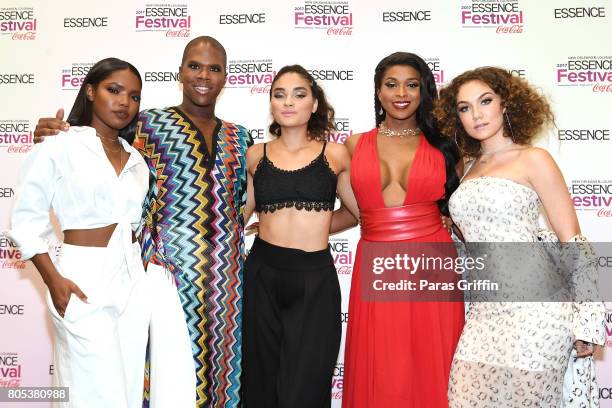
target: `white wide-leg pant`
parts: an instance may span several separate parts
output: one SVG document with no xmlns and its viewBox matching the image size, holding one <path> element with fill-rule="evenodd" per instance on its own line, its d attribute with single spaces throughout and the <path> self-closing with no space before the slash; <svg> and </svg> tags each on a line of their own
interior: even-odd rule
<svg viewBox="0 0 612 408">
<path fill-rule="evenodd" d="M 152 308 L 150 328 L 150 408 L 196 408 L 196 384 L 195 367 L 191 341 L 189 335 L 184 312 L 181 305 L 174 279 L 166 273 L 162 267 L 150 263 L 147 270 L 150 287 L 152 303 Z"/>
<path fill-rule="evenodd" d="M 73 294 L 70 299 L 63 318 L 56 311 L 47 292 L 47 301 L 55 329 L 54 366 L 54 386 L 69 387 L 69 402 L 57 403 L 55 407 L 68 408 L 132 408 L 141 407 L 144 381 L 144 369 L 151 305 L 147 278 L 142 265 L 139 246 L 136 242 L 126 248 L 119 242 L 111 242 L 108 247 L 86 247 L 64 244 L 57 264 L 58 270 L 63 276 L 75 282 L 88 298 L 86 304 Z"/>
</svg>

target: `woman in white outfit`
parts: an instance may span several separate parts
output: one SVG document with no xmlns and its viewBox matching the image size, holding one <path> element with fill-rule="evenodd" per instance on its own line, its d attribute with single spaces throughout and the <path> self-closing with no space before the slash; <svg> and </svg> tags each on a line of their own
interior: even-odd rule
<svg viewBox="0 0 612 408">
<path fill-rule="evenodd" d="M 564 264 L 572 274 L 573 286 L 581 300 L 595 299 L 589 294 L 582 294 L 588 285 L 595 286 L 587 273 L 595 259 L 588 244 L 581 235 L 577 217 L 561 172 L 548 152 L 529 145 L 545 124 L 552 122 L 553 116 L 547 101 L 525 81 L 499 68 L 485 67 L 462 73 L 441 91 L 435 114 L 444 133 L 456 138 L 458 145 L 471 160 L 467 165 L 463 181 L 448 201 L 451 215 L 467 242 L 494 243 L 515 243 L 512 248 L 537 248 L 539 210 L 543 207 L 552 228 L 561 243 L 561 262 L 575 256 L 581 263 L 569 261 Z M 605 310 L 601 302 L 567 303 L 547 302 L 537 297 L 528 302 L 518 302 L 516 296 L 512 302 L 479 302 L 471 304 L 454 358 L 449 381 L 449 407 L 538 407 L 583 406 L 575 401 L 583 394 L 573 390 L 573 395 L 563 395 L 566 373 L 571 353 L 578 361 L 593 354 L 593 344 L 602 344 L 604 339 L 603 322 Z M 533 283 L 545 277 L 545 269 L 517 267 L 513 269 L 492 268 L 501 281 L 523 273 L 526 292 L 544 289 Z M 534 264 L 532 254 L 522 254 Z M 517 265 L 516 257 L 510 264 Z"/>
<path fill-rule="evenodd" d="M 140 226 L 143 200 L 148 189 L 148 170 L 143 158 L 130 144 L 134 136 L 135 117 L 139 109 L 142 81 L 135 67 L 124 61 L 110 57 L 95 64 L 85 78 L 67 122 L 72 125 L 68 131 L 35 146 L 27 158 L 22 171 L 22 179 L 13 211 L 10 235 L 20 247 L 24 259 L 31 259 L 48 288 L 47 299 L 55 330 L 54 364 L 54 386 L 69 387 L 69 402 L 57 404 L 62 407 L 80 407 L 129 408 L 142 406 L 142 399 L 149 313 L 146 298 L 146 281 L 135 233 Z M 50 208 L 58 219 L 64 236 L 61 252 L 56 262 L 52 262 L 46 237 L 50 231 Z"/>
</svg>

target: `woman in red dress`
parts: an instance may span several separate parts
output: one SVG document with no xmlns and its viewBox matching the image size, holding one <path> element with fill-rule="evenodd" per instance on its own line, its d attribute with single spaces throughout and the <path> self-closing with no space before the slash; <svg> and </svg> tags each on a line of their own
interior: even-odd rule
<svg viewBox="0 0 612 408">
<path fill-rule="evenodd" d="M 359 205 L 362 232 L 353 271 L 346 342 L 343 408 L 435 408 L 448 407 L 447 386 L 452 357 L 463 326 L 463 302 L 382 302 L 362 297 L 360 259 L 366 242 L 452 242 L 450 235 L 440 222 L 440 214 L 448 214 L 447 199 L 458 185 L 456 168 L 460 156 L 453 141 L 440 135 L 434 124 L 432 114 L 433 99 L 438 97 L 432 73 L 424 61 L 414 54 L 397 52 L 381 60 L 375 71 L 375 104 L 377 128 L 365 133 L 352 136 L 346 143 L 352 155 L 351 183 Z M 341 209 L 332 228 L 338 230 L 349 225 L 351 216 L 344 217 Z"/>
</svg>

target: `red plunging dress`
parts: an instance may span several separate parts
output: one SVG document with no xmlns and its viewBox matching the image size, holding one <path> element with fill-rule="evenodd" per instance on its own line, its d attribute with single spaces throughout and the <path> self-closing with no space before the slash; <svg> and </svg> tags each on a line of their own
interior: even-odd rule
<svg viewBox="0 0 612 408">
<path fill-rule="evenodd" d="M 388 302 L 364 301 L 361 296 L 360 253 L 366 239 L 377 241 L 390 241 L 389 237 L 398 237 L 398 228 L 403 222 L 402 230 L 411 232 L 395 242 L 452 242 L 448 233 L 442 226 L 435 202 L 444 196 L 445 162 L 442 153 L 430 145 L 422 134 L 409 174 L 407 190 L 404 206 L 385 210 L 383 198 L 377 144 L 377 128 L 360 136 L 352 157 L 351 183 L 360 208 L 362 223 L 362 236 L 359 242 L 352 277 L 345 355 L 345 372 L 342 408 L 437 408 L 448 407 L 447 386 L 452 359 L 464 322 L 463 302 Z M 404 210 L 409 219 L 414 209 L 429 211 L 429 224 L 426 228 L 416 227 L 405 216 L 398 222 L 393 219 Z"/>
</svg>

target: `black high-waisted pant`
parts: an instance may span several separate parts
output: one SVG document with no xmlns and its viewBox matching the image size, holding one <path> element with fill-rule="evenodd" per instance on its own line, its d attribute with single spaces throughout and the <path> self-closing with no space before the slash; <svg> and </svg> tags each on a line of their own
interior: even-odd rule
<svg viewBox="0 0 612 408">
<path fill-rule="evenodd" d="M 242 408 L 329 408 L 331 403 L 331 380 L 338 353 L 341 337 L 341 301 L 339 284 L 333 260 L 329 249 L 313 252 L 275 246 L 257 237 L 246 261 L 244 274 L 242 359 Z"/>
</svg>

